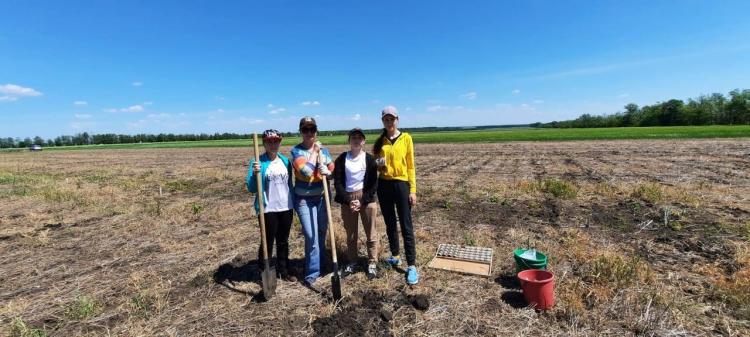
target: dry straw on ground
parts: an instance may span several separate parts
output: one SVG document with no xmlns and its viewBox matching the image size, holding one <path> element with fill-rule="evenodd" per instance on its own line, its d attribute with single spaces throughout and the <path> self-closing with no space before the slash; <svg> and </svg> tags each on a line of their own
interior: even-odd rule
<svg viewBox="0 0 750 337">
<path fill-rule="evenodd" d="M 380 278 L 369 282 L 361 272 L 344 279 L 345 298 L 337 304 L 297 283 L 281 283 L 271 302 L 258 302 L 259 278 L 254 262 L 259 241 L 256 221 L 244 183 L 251 148 L 0 153 L 0 336 L 75 336 L 122 335 L 127 336 L 338 335 L 528 335 L 619 336 L 750 335 L 750 149 L 750 140 L 679 141 L 543 142 L 468 145 L 416 145 L 420 204 L 414 210 L 418 257 L 422 278 L 420 285 L 406 288 L 401 272 L 383 267 Z M 530 243 L 550 256 L 550 270 L 556 274 L 558 305 L 545 313 L 526 308 L 513 274 L 512 250 Z M 496 258 L 491 279 L 425 268 L 439 243 L 469 244 L 494 248 Z M 301 272 L 303 241 L 297 220 L 289 242 L 297 273 Z M 327 276 L 318 285 L 324 291 L 330 286 Z M 337 205 L 333 217 L 340 223 Z M 343 238 L 343 230 L 337 225 L 338 237 Z M 426 298 L 429 307 L 418 305 Z"/>
</svg>

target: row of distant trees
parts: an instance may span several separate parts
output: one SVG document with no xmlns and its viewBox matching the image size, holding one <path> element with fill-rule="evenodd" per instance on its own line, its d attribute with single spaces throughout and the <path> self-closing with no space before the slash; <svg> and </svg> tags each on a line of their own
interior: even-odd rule
<svg viewBox="0 0 750 337">
<path fill-rule="evenodd" d="M 625 111 L 612 114 L 595 116 L 588 114 L 584 114 L 574 120 L 560 121 L 555 121 L 548 123 L 535 123 L 530 125 L 536 127 L 561 128 L 625 127 L 630 126 L 672 126 L 695 125 L 723 125 L 750 124 L 750 89 L 741 90 L 737 89 L 730 92 L 728 98 L 720 93 L 701 96 L 695 99 L 690 99 L 686 102 L 676 99 L 671 99 L 667 101 L 641 107 L 632 103 L 625 106 Z"/>
<path fill-rule="evenodd" d="M 24 148 L 35 144 L 45 146 L 66 146 L 100 144 L 116 144 L 158 142 L 181 141 L 217 140 L 240 139 L 246 139 L 253 136 L 249 134 L 225 133 L 205 134 L 206 133 L 199 134 L 140 134 L 132 135 L 108 133 L 106 134 L 94 134 L 92 135 L 87 132 L 83 132 L 72 136 L 68 135 L 60 136 L 54 138 L 45 140 L 44 138 L 37 136 L 33 138 L 28 137 L 24 139 L 16 138 L 0 138 L 0 148 Z"/>
<path fill-rule="evenodd" d="M 86 132 L 73 135 L 59 136 L 53 139 L 47 139 L 37 136 L 33 138 L 0 138 L 0 148 L 21 148 L 28 147 L 35 144 L 49 147 L 56 146 L 65 146 L 107 144 L 149 143 L 160 142 L 183 141 L 219 140 L 242 139 L 249 139 L 253 134 L 222 133 L 206 134 L 207 133 L 195 134 L 142 134 L 132 135 L 108 133 L 106 134 L 94 134 L 92 135 Z M 424 127 L 422 128 L 407 128 L 406 131 L 421 132 L 448 131 L 467 129 L 466 127 Z M 336 130 L 334 131 L 322 131 L 321 133 L 327 135 L 343 135 L 347 134 L 348 130 Z M 468 129 L 481 129 L 492 128 L 515 127 L 508 125 L 498 125 L 494 126 L 488 126 L 472 127 Z M 300 135 L 297 132 L 282 132 L 283 137 L 295 137 Z M 368 133 L 380 133 L 381 129 L 365 130 Z"/>
<path fill-rule="evenodd" d="M 625 111 L 597 116 L 584 114 L 573 120 L 531 124 L 532 127 L 557 128 L 581 128 L 604 127 L 706 125 L 719 125 L 750 124 L 750 89 L 741 90 L 737 89 L 730 92 L 728 97 L 720 93 L 701 96 L 695 99 L 690 99 L 686 102 L 676 99 L 671 99 L 667 101 L 641 107 L 632 103 L 625 106 Z M 0 138 L 0 148 L 24 148 L 35 144 L 45 146 L 65 146 L 99 144 L 151 143 L 156 142 L 246 139 L 251 138 L 253 134 L 224 133 L 202 134 L 140 134 L 132 135 L 108 133 L 90 135 L 87 131 L 72 136 L 68 135 L 47 139 L 37 136 L 33 138 Z M 456 130 L 512 127 L 521 125 L 495 125 L 497 126 L 461 127 L 429 127 L 404 129 L 415 132 L 447 131 Z M 321 132 L 327 135 L 337 135 L 346 134 L 347 130 Z M 284 137 L 298 136 L 297 133 L 285 132 Z M 381 130 L 364 130 L 369 133 L 377 133 Z"/>
</svg>

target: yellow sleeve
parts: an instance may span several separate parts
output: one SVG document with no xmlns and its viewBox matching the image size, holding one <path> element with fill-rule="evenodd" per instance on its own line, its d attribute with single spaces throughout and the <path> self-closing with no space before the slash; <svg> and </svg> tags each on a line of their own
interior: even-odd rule
<svg viewBox="0 0 750 337">
<path fill-rule="evenodd" d="M 411 136 L 409 135 L 407 144 L 406 155 L 406 159 L 408 180 L 410 187 L 410 193 L 416 193 L 416 171 L 414 157 L 414 153 L 413 142 Z"/>
</svg>

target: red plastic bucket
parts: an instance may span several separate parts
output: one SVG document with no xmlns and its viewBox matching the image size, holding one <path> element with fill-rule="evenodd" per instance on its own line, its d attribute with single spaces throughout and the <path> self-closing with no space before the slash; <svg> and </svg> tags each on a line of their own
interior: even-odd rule
<svg viewBox="0 0 750 337">
<path fill-rule="evenodd" d="M 544 270 L 529 269 L 519 272 L 517 276 L 521 283 L 524 298 L 528 304 L 533 306 L 537 309 L 544 310 L 551 308 L 554 304 L 554 295 L 553 291 L 554 287 L 554 276 L 551 272 Z"/>
</svg>

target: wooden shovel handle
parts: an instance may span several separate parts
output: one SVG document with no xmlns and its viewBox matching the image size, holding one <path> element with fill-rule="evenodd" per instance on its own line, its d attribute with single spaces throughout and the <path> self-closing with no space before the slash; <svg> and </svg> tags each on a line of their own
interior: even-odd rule
<svg viewBox="0 0 750 337">
<path fill-rule="evenodd" d="M 335 237 L 332 218 L 331 212 L 329 192 L 328 189 L 328 184 L 326 175 L 321 174 L 322 178 L 324 194 L 328 224 L 328 230 L 330 233 L 332 251 L 332 255 L 333 263 L 336 264 L 337 262 L 337 257 L 335 241 Z M 324 165 L 323 158 L 320 151 L 318 161 L 321 165 Z"/>
<path fill-rule="evenodd" d="M 266 247 L 266 233 L 265 229 L 264 208 L 264 204 L 261 172 L 256 172 L 257 194 L 258 201 L 259 205 L 259 215 L 258 215 L 260 222 L 263 257 L 265 261 L 268 261 L 268 247 Z M 257 137 L 257 133 L 253 133 L 253 138 L 254 151 L 255 159 L 255 163 L 258 163 L 260 165 L 258 140 Z"/>
</svg>

